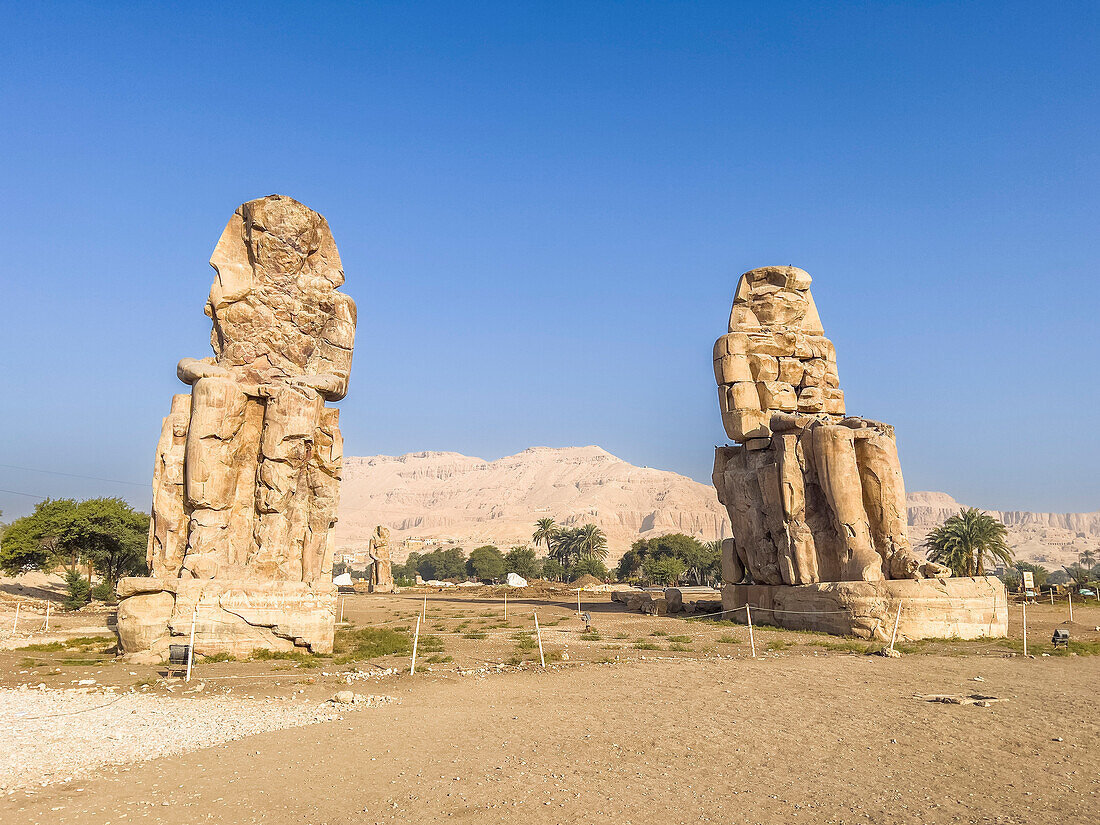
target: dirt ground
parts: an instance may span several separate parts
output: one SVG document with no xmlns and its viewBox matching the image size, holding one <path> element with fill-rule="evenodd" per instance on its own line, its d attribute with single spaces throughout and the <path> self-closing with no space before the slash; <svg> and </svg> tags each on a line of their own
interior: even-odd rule
<svg viewBox="0 0 1100 825">
<path fill-rule="evenodd" d="M 901 659 L 865 655 L 868 644 L 815 634 L 756 627 L 754 660 L 745 626 L 627 613 L 604 594 L 584 594 L 581 611 L 591 614 L 592 632 L 586 634 L 572 593 L 510 599 L 505 623 L 502 592 L 348 596 L 343 605 L 346 633 L 365 626 L 412 629 L 428 595 L 416 675 L 408 675 L 408 655 L 338 664 L 333 660 L 198 663 L 194 671 L 205 702 L 218 695 L 323 702 L 341 688 L 390 695 L 398 701 L 303 727 L 272 731 L 203 749 L 115 767 L 103 766 L 82 779 L 12 792 L 0 801 L 0 823 L 198 822 L 344 823 L 359 822 L 607 822 L 896 823 L 965 822 L 1016 823 L 1094 821 L 1100 802 L 1100 721 L 1096 709 L 1100 657 L 1049 653 L 1052 629 L 1066 626 L 1082 654 L 1100 644 L 1100 607 L 1076 605 L 1073 625 L 1068 625 L 1066 604 L 1028 606 L 1029 659 L 1020 654 L 1020 607 L 1012 607 L 1009 640 L 904 644 Z M 72 689 L 79 681 L 97 680 L 93 689 L 189 702 L 196 698 L 159 669 L 119 663 L 101 638 L 76 649 L 0 651 L 0 688 Z M 1000 698 L 988 707 L 927 702 L 927 694 L 975 694 Z M 541 670 L 532 614 L 537 610 L 549 667 Z M 95 626 L 91 616 L 68 614 L 74 628 Z M 0 631 L 11 614 L 7 598 L 0 606 Z"/>
</svg>

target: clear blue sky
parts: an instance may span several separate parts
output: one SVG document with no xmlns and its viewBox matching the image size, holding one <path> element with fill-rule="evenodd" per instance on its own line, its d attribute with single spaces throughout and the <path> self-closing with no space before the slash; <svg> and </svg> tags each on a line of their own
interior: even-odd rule
<svg viewBox="0 0 1100 825">
<path fill-rule="evenodd" d="M 827 333 L 836 341 L 849 410 L 896 424 L 907 487 L 948 491 L 964 502 L 992 508 L 1072 511 L 1100 509 L 1100 379 L 1097 356 L 1100 247 L 1100 16 L 1095 3 L 551 3 L 175 4 L 4 3 L 0 50 L 0 208 L 7 253 L 0 257 L 5 313 L 0 329 L 0 463 L 133 482 L 137 487 L 0 468 L 0 489 L 43 495 L 121 494 L 145 508 L 160 419 L 168 409 L 178 358 L 210 354 L 203 305 L 213 273 L 205 261 L 237 204 L 272 192 L 293 196 L 328 216 L 360 314 L 351 391 L 341 410 L 348 455 L 448 449 L 491 459 L 533 446 L 599 445 L 631 462 L 676 470 L 709 483 L 712 447 L 724 441 L 712 383 L 711 344 L 725 326 L 737 276 L 752 266 L 792 263 L 809 270 Z M 5 519 L 29 511 L 34 499 L 0 492 Z"/>
</svg>

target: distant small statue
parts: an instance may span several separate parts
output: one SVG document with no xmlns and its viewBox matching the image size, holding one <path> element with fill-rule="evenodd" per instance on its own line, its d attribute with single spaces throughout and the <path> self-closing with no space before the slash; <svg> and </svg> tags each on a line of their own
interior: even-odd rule
<svg viewBox="0 0 1100 825">
<path fill-rule="evenodd" d="M 393 592 L 395 588 L 392 573 L 392 566 L 389 539 L 389 529 L 379 524 L 368 542 L 368 553 L 372 561 L 370 587 L 370 592 Z"/>
</svg>

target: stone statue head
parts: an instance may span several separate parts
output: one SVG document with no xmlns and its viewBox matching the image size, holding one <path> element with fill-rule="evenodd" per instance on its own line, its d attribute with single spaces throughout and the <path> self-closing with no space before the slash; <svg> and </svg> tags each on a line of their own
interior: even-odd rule
<svg viewBox="0 0 1100 825">
<path fill-rule="evenodd" d="M 217 274 L 204 312 L 213 320 L 211 341 L 217 363 L 245 380 L 260 383 L 309 373 L 309 363 L 332 319 L 341 314 L 337 305 L 348 301 L 335 290 L 345 281 L 341 261 L 326 219 L 292 198 L 273 195 L 240 205 L 228 223 L 209 261 Z"/>
</svg>

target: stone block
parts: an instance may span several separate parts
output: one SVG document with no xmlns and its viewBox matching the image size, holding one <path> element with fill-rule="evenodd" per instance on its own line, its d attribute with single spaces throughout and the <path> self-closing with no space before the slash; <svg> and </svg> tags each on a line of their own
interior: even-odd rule
<svg viewBox="0 0 1100 825">
<path fill-rule="evenodd" d="M 779 381 L 766 381 L 756 383 L 762 409 L 770 410 L 793 411 L 797 410 L 797 396 L 794 389 L 790 384 Z"/>
<path fill-rule="evenodd" d="M 720 385 L 753 380 L 748 358 L 746 355 L 725 355 L 714 361 L 714 367 L 716 382 Z"/>
<path fill-rule="evenodd" d="M 817 387 L 806 387 L 799 392 L 798 399 L 798 411 L 808 413 L 821 412 L 824 408 L 824 394 L 821 388 Z"/>
<path fill-rule="evenodd" d="M 754 353 L 749 355 L 749 363 L 752 376 L 755 381 L 772 381 L 777 380 L 779 371 L 778 361 L 776 357 Z"/>
</svg>

